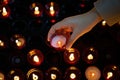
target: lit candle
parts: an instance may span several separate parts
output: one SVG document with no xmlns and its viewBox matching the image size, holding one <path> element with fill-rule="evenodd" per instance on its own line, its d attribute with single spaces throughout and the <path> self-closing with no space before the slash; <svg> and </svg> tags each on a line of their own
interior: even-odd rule
<svg viewBox="0 0 120 80">
<path fill-rule="evenodd" d="M 91 64 L 95 63 L 96 62 L 98 58 L 98 54 L 97 50 L 93 47 L 89 47 L 85 49 L 83 53 L 82 58 L 86 63 Z"/>
<path fill-rule="evenodd" d="M 106 26 L 106 21 L 104 19 L 102 22 L 102 26 Z"/>
<path fill-rule="evenodd" d="M 73 66 L 69 67 L 65 72 L 65 78 L 63 79 L 68 80 L 80 80 L 81 78 L 81 73 L 79 69 Z"/>
<path fill-rule="evenodd" d="M 43 80 L 43 74 L 41 70 L 40 72 L 40 70 L 36 68 L 34 68 L 30 69 L 27 73 L 27 80 Z"/>
<path fill-rule="evenodd" d="M 4 43 L 1 39 L 0 41 L 0 46 L 3 47 L 4 47 Z"/>
<path fill-rule="evenodd" d="M 75 64 L 79 61 L 80 55 L 79 51 L 78 50 L 74 48 L 69 48 L 71 49 L 65 50 L 64 54 L 64 58 L 65 62 L 69 63 L 70 64 Z"/>
<path fill-rule="evenodd" d="M 86 78 L 89 80 L 99 80 L 101 76 L 101 71 L 95 66 L 90 66 L 86 69 L 85 74 Z"/>
<path fill-rule="evenodd" d="M 15 49 L 20 49 L 24 48 L 26 44 L 26 40 L 25 39 L 22 35 L 18 34 L 16 34 L 12 36 L 11 39 L 11 43 L 10 43 L 12 47 L 17 48 Z"/>
<path fill-rule="evenodd" d="M 46 79 L 49 80 L 61 80 L 61 73 L 57 67 L 53 67 L 49 68 L 46 72 Z"/>
<path fill-rule="evenodd" d="M 20 80 L 20 77 L 18 76 L 14 76 L 14 80 Z"/>
<path fill-rule="evenodd" d="M 105 80 L 114 80 L 118 79 L 119 80 L 120 79 L 119 75 L 120 77 L 119 72 L 120 71 L 118 66 L 114 65 L 108 65 L 104 67 L 103 74 Z"/>
<path fill-rule="evenodd" d="M 42 5 L 39 3 L 32 3 L 32 5 L 30 5 L 30 9 L 31 13 L 34 17 L 38 17 L 42 16 L 43 10 L 42 9 Z"/>
<path fill-rule="evenodd" d="M 0 9 L 0 17 L 3 18 L 8 18 L 10 15 L 10 10 L 8 6 L 2 6 Z"/>
<path fill-rule="evenodd" d="M 58 4 L 54 2 L 51 2 L 45 5 L 47 14 L 51 17 L 54 17 L 58 15 L 59 9 Z"/>
<path fill-rule="evenodd" d="M 4 74 L 0 72 L 0 80 L 5 80 L 5 78 Z"/>
<path fill-rule="evenodd" d="M 33 50 L 30 50 L 27 56 L 27 58 L 28 62 L 32 65 L 38 66 L 43 62 L 44 58 L 43 54 L 40 50 L 36 49 L 31 49 Z"/>
</svg>

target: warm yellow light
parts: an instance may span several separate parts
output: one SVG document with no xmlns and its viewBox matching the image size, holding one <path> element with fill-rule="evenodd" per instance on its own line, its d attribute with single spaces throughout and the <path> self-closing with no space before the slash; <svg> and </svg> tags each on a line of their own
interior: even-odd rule
<svg viewBox="0 0 120 80">
<path fill-rule="evenodd" d="M 4 80 L 4 74 L 0 72 L 0 80 Z"/>
<path fill-rule="evenodd" d="M 106 20 L 102 21 L 102 26 L 105 26 L 106 25 L 106 21 L 104 21 Z"/>
<path fill-rule="evenodd" d="M 72 73 L 70 75 L 70 79 L 75 79 L 76 78 L 76 74 Z"/>
<path fill-rule="evenodd" d="M 53 17 L 55 13 L 54 7 L 54 4 L 55 3 L 51 2 L 50 11 L 50 13 Z"/>
<path fill-rule="evenodd" d="M 39 15 L 40 13 L 39 7 L 36 6 L 34 9 L 34 13 L 35 15 Z"/>
<path fill-rule="evenodd" d="M 20 38 L 16 40 L 15 41 L 15 42 L 18 47 L 23 46 L 25 42 L 24 39 Z"/>
<path fill-rule="evenodd" d="M 74 61 L 75 59 L 74 54 L 72 52 L 69 57 L 70 62 L 71 61 Z"/>
<path fill-rule="evenodd" d="M 92 54 L 89 54 L 87 57 L 88 60 L 93 60 L 93 58 L 94 58 Z"/>
<path fill-rule="evenodd" d="M 60 41 L 58 41 L 57 44 L 59 47 L 62 47 L 62 42 Z"/>
<path fill-rule="evenodd" d="M 112 72 L 108 72 L 107 75 L 107 79 L 110 79 L 113 75 L 113 73 Z"/>
<path fill-rule="evenodd" d="M 20 80 L 20 77 L 18 76 L 14 76 L 14 80 Z"/>
<path fill-rule="evenodd" d="M 1 39 L 0 42 L 0 46 L 4 46 L 4 43 Z"/>
<path fill-rule="evenodd" d="M 33 73 L 32 75 L 32 79 L 34 80 L 38 80 L 38 75 L 37 75 Z"/>
<path fill-rule="evenodd" d="M 4 16 L 6 16 L 8 14 L 6 9 L 7 8 L 3 7 L 2 14 Z"/>
<path fill-rule="evenodd" d="M 51 79 L 54 80 L 57 78 L 56 74 L 51 73 L 53 74 L 51 74 Z"/>
<path fill-rule="evenodd" d="M 39 62 L 40 61 L 38 56 L 36 54 L 33 58 L 34 63 L 35 62 Z"/>
</svg>

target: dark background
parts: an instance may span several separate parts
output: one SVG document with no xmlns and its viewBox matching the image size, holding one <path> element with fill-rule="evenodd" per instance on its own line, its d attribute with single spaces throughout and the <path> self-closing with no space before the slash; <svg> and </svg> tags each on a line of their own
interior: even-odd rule
<svg viewBox="0 0 120 80">
<path fill-rule="evenodd" d="M 4 72 L 7 75 L 10 70 L 13 69 L 17 68 L 21 70 L 26 74 L 29 69 L 33 68 L 37 68 L 44 72 L 50 68 L 50 67 L 54 66 L 58 67 L 63 74 L 64 74 L 66 69 L 70 67 L 72 65 L 65 63 L 65 62 L 63 58 L 63 52 L 59 51 L 56 50 L 50 47 L 47 42 L 47 34 L 51 26 L 52 25 L 61 20 L 65 18 L 66 17 L 72 16 L 77 14 L 81 14 L 86 12 L 93 8 L 93 3 L 97 0 L 11 0 L 8 5 L 8 7 L 10 7 L 11 12 L 9 17 L 7 18 L 0 18 L 0 39 L 5 39 L 7 46 L 7 47 L 3 49 L 1 47 L 0 52 L 0 71 Z M 108 65 L 113 64 L 118 66 L 119 68 L 120 60 L 119 56 L 120 50 L 120 24 L 116 24 L 111 27 L 110 28 L 107 24 L 106 26 L 102 26 L 101 22 L 100 22 L 89 32 L 85 34 L 81 37 L 74 43 L 73 47 L 77 48 L 80 52 L 80 58 L 79 62 L 75 65 L 73 65 L 77 67 L 81 70 L 82 76 L 83 74 L 82 80 L 84 80 L 84 73 L 87 66 L 94 65 L 101 69 L 101 73 L 102 72 L 105 66 Z M 43 53 L 44 57 L 45 58 L 43 63 L 39 66 L 34 66 L 28 63 L 27 58 L 27 53 L 32 49 L 39 49 Z M 99 56 L 97 60 L 94 64 L 87 64 L 82 58 L 82 56 L 86 49 L 87 48 L 91 47 L 91 46 L 95 48 L 98 53 Z M 21 34 L 25 37 L 26 41 L 27 42 L 25 47 L 24 48 L 19 50 L 12 47 L 10 43 L 10 38 L 16 34 Z M 56 2 L 59 6 L 59 13 L 56 17 L 52 18 L 50 17 L 46 14 L 45 10 L 45 5 L 52 1 Z M 43 8 L 43 15 L 40 17 L 35 17 L 30 14 L 30 10 L 29 6 L 34 2 L 37 2 L 42 4 Z M 10 59 L 14 56 L 18 56 L 21 58 L 21 62 L 19 64 L 13 63 L 15 62 Z M 51 22 L 52 19 L 56 20 L 56 22 L 54 23 Z M 84 5 L 83 7 L 80 5 Z M 100 78 L 103 80 L 102 77 Z"/>
</svg>

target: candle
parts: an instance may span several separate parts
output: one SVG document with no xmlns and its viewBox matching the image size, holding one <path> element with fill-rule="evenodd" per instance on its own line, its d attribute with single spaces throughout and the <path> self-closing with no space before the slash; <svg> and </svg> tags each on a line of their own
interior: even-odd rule
<svg viewBox="0 0 120 80">
<path fill-rule="evenodd" d="M 32 65 L 38 66 L 41 65 L 44 59 L 43 53 L 39 50 L 37 49 L 32 49 L 32 51 L 31 49 L 27 55 L 27 58 L 28 62 Z"/>
<path fill-rule="evenodd" d="M 49 68 L 46 72 L 46 79 L 49 80 L 61 80 L 61 73 L 57 67 L 53 67 Z"/>
<path fill-rule="evenodd" d="M 7 6 L 1 6 L 0 9 L 0 17 L 3 18 L 8 18 L 10 15 L 10 8 Z"/>
<path fill-rule="evenodd" d="M 64 29 L 60 30 L 56 30 L 55 32 L 51 37 L 50 42 L 51 46 L 57 49 L 65 49 L 65 47 L 70 36 L 70 33 L 65 31 Z"/>
<path fill-rule="evenodd" d="M 85 49 L 83 53 L 82 58 L 86 63 L 91 64 L 95 63 L 97 61 L 98 57 L 98 51 L 93 47 L 89 47 Z"/>
<path fill-rule="evenodd" d="M 17 49 L 22 49 L 24 46 L 25 48 L 26 42 L 25 38 L 21 35 L 20 34 L 16 34 L 12 36 L 11 39 L 11 46 Z"/>
<path fill-rule="evenodd" d="M 120 71 L 118 66 L 114 65 L 108 65 L 104 67 L 103 74 L 105 80 L 120 80 L 120 79 L 119 75 L 120 77 L 119 72 Z"/>
<path fill-rule="evenodd" d="M 0 74 L 0 80 L 5 80 L 5 76 L 1 71 Z"/>
<path fill-rule="evenodd" d="M 67 80 L 80 80 L 81 78 L 81 73 L 79 69 L 74 66 L 69 67 L 65 72 L 65 75 L 64 79 Z"/>
<path fill-rule="evenodd" d="M 79 51 L 78 50 L 74 48 L 69 48 L 71 49 L 65 50 L 64 54 L 64 58 L 65 62 L 67 62 L 69 64 L 75 64 L 79 61 L 80 55 Z"/>
<path fill-rule="evenodd" d="M 53 17 L 57 16 L 59 12 L 59 8 L 58 4 L 54 2 L 49 2 L 51 3 L 47 3 L 45 6 L 47 14 L 51 17 Z"/>
<path fill-rule="evenodd" d="M 101 71 L 95 66 L 89 66 L 85 71 L 85 75 L 88 80 L 99 80 L 101 76 Z"/>
<path fill-rule="evenodd" d="M 43 74 L 41 70 L 40 72 L 40 70 L 36 68 L 34 68 L 30 69 L 27 73 L 27 80 L 43 80 Z"/>
<path fill-rule="evenodd" d="M 10 70 L 10 72 L 8 74 L 8 80 L 25 80 L 25 76 L 21 70 L 19 69 L 14 69 Z"/>
<path fill-rule="evenodd" d="M 43 10 L 43 8 L 41 4 L 39 3 L 32 3 L 30 6 L 30 11 L 31 15 L 35 17 L 39 17 L 42 16 Z"/>
</svg>

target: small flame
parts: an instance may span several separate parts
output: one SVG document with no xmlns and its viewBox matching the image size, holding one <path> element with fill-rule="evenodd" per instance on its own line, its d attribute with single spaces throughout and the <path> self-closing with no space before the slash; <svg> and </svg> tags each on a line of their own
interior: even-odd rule
<svg viewBox="0 0 120 80">
<path fill-rule="evenodd" d="M 55 15 L 54 4 L 55 3 L 51 2 L 50 11 L 50 15 L 53 16 Z"/>
<path fill-rule="evenodd" d="M 35 62 L 39 62 L 40 61 L 38 56 L 36 54 L 33 58 L 34 63 Z"/>
<path fill-rule="evenodd" d="M 110 79 L 113 75 L 113 73 L 112 72 L 108 72 L 107 75 L 107 79 Z"/>
<path fill-rule="evenodd" d="M 76 78 L 76 74 L 75 73 L 71 73 L 70 76 L 71 79 L 75 79 Z"/>
<path fill-rule="evenodd" d="M 38 75 L 37 75 L 33 73 L 32 75 L 32 79 L 34 80 L 38 80 Z"/>
<path fill-rule="evenodd" d="M 36 6 L 34 9 L 34 13 L 35 15 L 39 15 L 40 13 L 39 7 Z"/>
<path fill-rule="evenodd" d="M 70 62 L 71 61 L 74 61 L 75 59 L 74 54 L 72 52 L 69 57 Z"/>
<path fill-rule="evenodd" d="M 56 74 L 51 73 L 53 74 L 51 74 L 51 79 L 54 80 L 57 78 Z"/>
<path fill-rule="evenodd" d="M 8 14 L 8 13 L 5 7 L 3 7 L 2 14 L 3 16 L 7 16 Z"/>
</svg>

